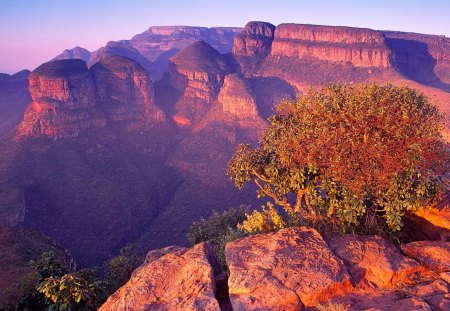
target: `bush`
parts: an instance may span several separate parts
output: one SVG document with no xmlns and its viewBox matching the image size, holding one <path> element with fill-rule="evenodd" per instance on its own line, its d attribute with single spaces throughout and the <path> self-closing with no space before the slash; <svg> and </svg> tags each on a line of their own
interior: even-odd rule
<svg viewBox="0 0 450 311">
<path fill-rule="evenodd" d="M 262 206 L 262 211 L 260 212 L 255 210 L 250 214 L 245 213 L 246 217 L 242 224 L 238 224 L 238 229 L 248 234 L 265 233 L 278 230 L 286 227 L 286 222 L 283 218 L 274 207 L 272 203 L 268 202 L 266 206 Z"/>
<path fill-rule="evenodd" d="M 243 233 L 237 230 L 237 225 L 246 219 L 245 214 L 249 207 L 242 204 L 240 207 L 231 209 L 220 214 L 214 211 L 211 217 L 207 219 L 202 218 L 199 222 L 195 222 L 190 226 L 187 237 L 192 244 L 208 241 L 213 247 L 219 260 L 221 263 L 224 269 L 227 269 L 224 252 L 226 243 L 237 239 L 243 237 Z"/>
<path fill-rule="evenodd" d="M 109 291 L 112 293 L 122 286 L 130 279 L 132 272 L 144 262 L 145 256 L 144 252 L 139 246 L 135 245 L 129 245 L 120 249 L 120 255 L 106 262 L 106 275 L 108 282 L 110 286 Z"/>
<path fill-rule="evenodd" d="M 381 86 L 374 84 L 344 85 L 332 84 L 309 92 L 293 101 L 287 100 L 277 105 L 278 114 L 270 117 L 270 124 L 265 130 L 259 147 L 253 149 L 248 145 L 239 145 L 228 167 L 228 174 L 240 190 L 247 182 L 254 181 L 258 187 L 257 197 L 268 196 L 289 215 L 291 223 L 304 224 L 329 230 L 367 232 L 367 225 L 373 226 L 376 231 L 391 232 L 401 230 L 403 216 L 433 203 L 445 190 L 446 181 L 444 177 L 449 167 L 449 148 L 442 136 L 444 118 L 425 96 L 407 87 Z M 253 218 L 262 217 L 257 213 Z"/>
</svg>

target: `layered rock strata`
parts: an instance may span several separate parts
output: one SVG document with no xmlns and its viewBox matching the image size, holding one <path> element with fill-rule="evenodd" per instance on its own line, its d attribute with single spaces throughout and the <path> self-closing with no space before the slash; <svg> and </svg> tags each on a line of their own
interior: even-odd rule
<svg viewBox="0 0 450 311">
<path fill-rule="evenodd" d="M 282 24 L 276 27 L 270 55 L 277 56 L 282 56 L 301 59 L 318 60 L 323 61 L 351 63 L 354 67 L 376 67 L 387 68 L 392 66 L 391 61 L 392 53 L 386 44 L 384 35 L 380 32 L 368 29 L 362 29 L 346 27 L 324 26 L 293 24 Z"/>
<path fill-rule="evenodd" d="M 31 73 L 29 77 L 29 90 L 33 101 L 30 106 L 26 109 L 23 122 L 18 127 L 18 136 L 38 136 L 42 135 L 55 137 L 66 136 L 76 136 L 82 131 L 94 125 L 100 125 L 104 124 L 104 120 L 97 115 L 95 108 L 95 88 L 91 73 L 86 66 L 85 62 L 81 60 L 58 60 L 43 64 Z"/>
</svg>

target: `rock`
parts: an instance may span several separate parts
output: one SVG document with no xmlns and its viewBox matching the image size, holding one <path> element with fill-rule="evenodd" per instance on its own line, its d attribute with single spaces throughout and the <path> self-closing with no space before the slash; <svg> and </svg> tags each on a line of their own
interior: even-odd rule
<svg viewBox="0 0 450 311">
<path fill-rule="evenodd" d="M 428 240 L 437 240 L 450 242 L 450 208 L 449 204 L 450 200 L 450 195 L 448 192 L 445 197 L 435 206 L 416 212 L 412 215 L 408 216 L 408 221 L 411 222 L 411 227 L 414 227 L 413 233 L 415 238 L 419 240 L 425 239 Z"/>
<path fill-rule="evenodd" d="M 239 118 L 247 118 L 259 115 L 255 99 L 247 82 L 238 74 L 231 74 L 226 76 L 224 82 L 220 91 L 218 95 L 218 100 L 222 105 L 223 111 L 231 114 Z"/>
<path fill-rule="evenodd" d="M 446 271 L 450 271 L 450 242 L 434 241 L 418 241 L 402 245 L 401 250 L 407 255 L 417 260 L 431 270 Z"/>
<path fill-rule="evenodd" d="M 154 87 L 147 71 L 136 62 L 128 58 L 117 56 L 105 56 L 96 64 L 91 69 L 95 83 L 97 103 L 109 112 L 109 117 L 115 120 L 123 120 L 130 119 L 134 120 L 145 119 L 148 121 L 164 121 L 165 119 L 161 110 L 156 107 L 154 97 Z"/>
<path fill-rule="evenodd" d="M 391 61 L 391 52 L 385 41 L 384 35 L 380 32 L 369 29 L 346 27 L 306 25 L 298 24 L 281 24 L 276 27 L 271 51 L 271 55 L 303 59 L 311 59 L 335 62 L 349 62 L 356 67 L 376 67 L 387 68 L 392 66 Z"/>
<path fill-rule="evenodd" d="M 65 50 L 59 55 L 52 59 L 53 60 L 74 59 L 80 59 L 86 62 L 88 62 L 90 57 L 91 57 L 91 52 L 86 49 L 77 46 L 71 49 L 67 49 Z"/>
<path fill-rule="evenodd" d="M 269 23 L 265 22 L 250 22 L 246 24 L 244 29 L 241 34 L 236 35 L 234 39 L 232 53 L 237 56 L 243 56 L 266 55 L 270 52 L 271 46 L 274 36 L 275 26 Z"/>
<path fill-rule="evenodd" d="M 107 300 L 105 304 L 101 306 L 99 310 L 104 311 L 108 310 L 115 311 L 125 310 L 129 311 L 140 310 L 220 310 L 219 305 L 214 295 L 216 290 L 214 276 L 221 269 L 209 244 L 201 243 L 190 249 L 182 248 L 166 249 L 158 259 L 154 257 L 155 253 L 147 255 L 147 260 L 151 257 L 152 261 L 148 260 L 133 273 L 131 279 Z"/>
<path fill-rule="evenodd" d="M 381 288 L 392 286 L 401 283 L 410 282 L 412 276 L 416 273 L 421 271 L 421 267 L 418 262 L 401 254 L 397 247 L 396 247 L 388 241 L 378 236 L 372 237 L 352 235 L 333 236 L 327 241 L 335 254 L 344 261 L 348 268 L 353 281 L 356 285 L 363 286 L 375 286 Z"/>
<path fill-rule="evenodd" d="M 303 227 L 283 229 L 276 233 L 248 237 L 227 244 L 225 254 L 230 273 L 229 282 L 229 289 L 230 299 L 234 310 L 298 310 L 306 306 L 312 306 L 319 302 L 340 294 L 352 288 L 349 276 L 342 261 L 332 253 L 325 242 L 316 230 Z"/>
<path fill-rule="evenodd" d="M 26 109 L 23 122 L 19 125 L 16 135 L 19 138 L 26 136 L 40 136 L 65 137 L 76 136 L 80 132 L 92 126 L 99 125 L 103 125 L 104 121 L 96 114 L 95 105 L 95 89 L 92 77 L 83 60 L 57 60 L 42 64 L 29 75 L 29 90 L 33 101 L 31 105 Z"/>
<path fill-rule="evenodd" d="M 174 118 L 175 122 L 182 125 L 190 125 L 198 122 L 205 114 L 215 100 L 222 84 L 223 84 L 224 76 L 228 74 L 230 70 L 226 59 L 212 47 L 203 41 L 199 41 L 184 49 L 171 58 L 167 75 L 165 77 L 167 83 L 181 94 L 175 104 L 175 108 L 176 112 Z"/>
</svg>

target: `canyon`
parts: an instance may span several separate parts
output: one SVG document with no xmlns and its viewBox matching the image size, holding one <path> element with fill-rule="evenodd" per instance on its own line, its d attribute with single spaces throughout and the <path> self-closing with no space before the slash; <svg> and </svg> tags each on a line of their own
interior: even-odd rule
<svg viewBox="0 0 450 311">
<path fill-rule="evenodd" d="M 210 28 L 175 26 L 153 27 L 129 40 L 110 42 L 103 48 L 92 52 L 77 48 L 65 52 L 31 72 L 0 76 L 0 108 L 2 112 L 0 121 L 0 226 L 23 227 L 45 233 L 69 250 L 81 267 L 99 264 L 128 243 L 139 243 L 149 250 L 172 245 L 187 245 L 186 232 L 192 221 L 209 216 L 213 210 L 221 211 L 244 204 L 261 205 L 252 187 L 237 191 L 226 175 L 226 165 L 238 143 L 256 144 L 273 110 L 273 106 L 282 99 L 290 99 L 320 83 L 343 82 L 347 83 L 374 82 L 407 85 L 423 92 L 444 112 L 449 112 L 450 47 L 448 38 L 437 36 L 344 27 L 291 24 L 274 25 L 263 22 L 250 22 L 243 28 Z"/>
</svg>

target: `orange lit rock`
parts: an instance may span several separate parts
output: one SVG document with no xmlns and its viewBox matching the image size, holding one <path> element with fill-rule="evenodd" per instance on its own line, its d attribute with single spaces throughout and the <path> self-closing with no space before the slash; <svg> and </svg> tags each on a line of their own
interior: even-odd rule
<svg viewBox="0 0 450 311">
<path fill-rule="evenodd" d="M 176 247 L 150 252 L 144 264 L 135 270 L 130 280 L 107 300 L 99 310 L 104 311 L 108 310 L 115 311 L 162 310 L 193 310 L 220 311 L 219 305 L 214 295 L 216 290 L 214 276 L 219 272 L 220 267 L 209 245 L 202 242 L 190 249 Z"/>
<path fill-rule="evenodd" d="M 218 96 L 218 100 L 222 105 L 224 113 L 225 111 L 239 118 L 243 118 L 252 117 L 258 115 L 258 111 L 254 97 L 251 93 L 250 89 L 246 82 L 240 75 L 236 74 L 232 74 L 226 76 L 222 87 L 220 91 Z"/>
<path fill-rule="evenodd" d="M 407 255 L 417 260 L 429 269 L 441 271 L 450 271 L 450 242 L 436 241 L 418 241 L 402 245 L 401 250 Z"/>
<path fill-rule="evenodd" d="M 260 54 L 268 54 L 270 51 L 272 41 L 274 36 L 275 26 L 269 23 L 263 22 L 250 22 L 246 24 L 246 25 L 242 33 L 235 36 L 233 44 L 233 49 L 232 51 L 234 55 L 243 56 L 252 56 Z"/>
<path fill-rule="evenodd" d="M 386 240 L 380 237 L 372 237 L 352 235 L 343 235 L 330 238 L 328 242 L 334 253 L 345 262 L 349 269 L 350 274 L 354 283 L 363 286 L 375 286 L 381 288 L 392 286 L 400 283 L 409 282 L 411 277 L 417 272 L 421 270 L 420 264 L 416 261 L 401 254 L 398 248 Z"/>
<path fill-rule="evenodd" d="M 349 276 L 342 261 L 332 253 L 325 242 L 316 230 L 304 227 L 284 229 L 272 234 L 252 236 L 236 241 L 227 244 L 225 254 L 230 273 L 229 282 L 229 289 L 230 299 L 234 310 L 298 310 L 342 293 L 352 288 Z"/>
<path fill-rule="evenodd" d="M 280 24 L 275 31 L 274 40 L 272 44 L 271 55 L 276 56 L 283 56 L 302 59 L 312 59 L 336 62 L 348 62 L 357 67 L 380 67 L 384 68 L 391 67 L 391 52 L 385 42 L 384 35 L 380 32 L 369 29 L 345 27 L 308 25 L 296 24 Z"/>
</svg>

